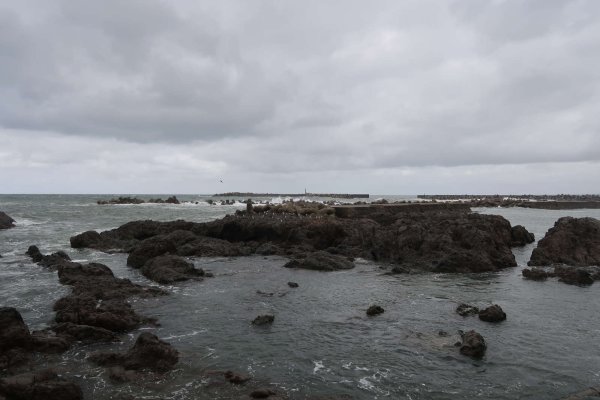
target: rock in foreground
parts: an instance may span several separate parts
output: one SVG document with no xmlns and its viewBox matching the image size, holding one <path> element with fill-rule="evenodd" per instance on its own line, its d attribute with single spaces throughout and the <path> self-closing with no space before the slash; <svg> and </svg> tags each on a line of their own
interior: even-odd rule
<svg viewBox="0 0 600 400">
<path fill-rule="evenodd" d="M 90 356 L 90 360 L 95 363 L 104 366 L 118 366 L 122 367 L 126 370 L 148 370 L 156 372 L 164 372 L 173 368 L 178 361 L 179 355 L 177 351 L 169 344 L 159 339 L 154 335 L 148 332 L 143 332 L 138 337 L 133 347 L 126 354 L 104 352 L 96 353 Z"/>
<path fill-rule="evenodd" d="M 81 388 L 74 383 L 61 378 L 53 370 L 45 370 L 34 373 L 26 373 L 2 379 L 0 379 L 0 397 L 4 395 L 7 399 L 14 400 L 79 400 L 83 399 L 83 394 Z"/>
<path fill-rule="evenodd" d="M 564 264 L 572 266 L 583 266 L 600 265 L 600 221 L 593 218 L 582 218 L 564 217 L 557 220 L 555 224 L 538 243 L 538 247 L 533 250 L 528 266 L 544 266 L 554 264 Z"/>
<path fill-rule="evenodd" d="M 15 226 L 14 224 L 15 220 L 2 211 L 0 211 L 0 229 L 7 229 L 11 228 Z"/>
<path fill-rule="evenodd" d="M 506 320 L 506 314 L 499 305 L 495 304 L 479 312 L 479 319 L 483 321 L 490 322 L 498 322 Z"/>
<path fill-rule="evenodd" d="M 482 358 L 485 354 L 487 347 L 484 339 L 477 331 L 472 330 L 461 335 L 462 343 L 460 349 L 460 353 L 467 356 L 475 358 Z"/>
</svg>

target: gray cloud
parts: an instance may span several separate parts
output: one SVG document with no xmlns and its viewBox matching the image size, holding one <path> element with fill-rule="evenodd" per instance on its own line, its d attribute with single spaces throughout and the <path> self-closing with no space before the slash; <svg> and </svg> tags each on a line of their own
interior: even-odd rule
<svg viewBox="0 0 600 400">
<path fill-rule="evenodd" d="M 0 6 L 0 135 L 6 139 L 4 154 L 13 154 L 11 165 L 30 169 L 42 164 L 59 165 L 69 152 L 85 149 L 84 141 L 97 144 L 88 154 L 94 161 L 71 157 L 91 174 L 122 170 L 134 143 L 139 149 L 138 163 L 144 155 L 160 166 L 194 176 L 205 174 L 209 183 L 215 174 L 274 176 L 274 172 L 309 175 L 321 171 L 385 171 L 447 167 L 572 163 L 600 161 L 600 41 L 600 3 L 592 0 L 511 2 L 507 1 L 380 1 L 375 8 L 357 0 L 342 2 L 205 1 L 109 0 L 101 2 L 24 0 Z M 64 150 L 47 149 L 45 155 L 27 155 L 27 148 L 59 141 Z M 128 148 L 129 152 L 107 152 L 105 146 Z M 172 162 L 160 157 L 167 149 L 173 153 Z"/>
</svg>

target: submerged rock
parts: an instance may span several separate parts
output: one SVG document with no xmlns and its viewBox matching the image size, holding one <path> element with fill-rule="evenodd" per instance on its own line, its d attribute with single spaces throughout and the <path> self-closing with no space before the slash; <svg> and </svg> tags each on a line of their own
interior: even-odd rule
<svg viewBox="0 0 600 400">
<path fill-rule="evenodd" d="M 2 211 L 0 211 L 0 229 L 6 229 L 13 228 L 15 225 L 15 220 Z"/>
<path fill-rule="evenodd" d="M 92 362 L 102 366 L 120 366 L 127 370 L 148 370 L 158 372 L 164 372 L 173 368 L 178 361 L 179 355 L 177 351 L 169 344 L 159 339 L 154 335 L 148 332 L 143 332 L 138 337 L 133 347 L 127 352 L 123 354 L 119 353 L 101 352 L 92 354 L 89 358 Z"/>
<path fill-rule="evenodd" d="M 546 271 L 540 268 L 536 268 L 528 269 L 526 268 L 522 270 L 522 274 L 524 278 L 531 280 L 541 281 L 547 279 L 549 275 Z"/>
<path fill-rule="evenodd" d="M 252 322 L 253 325 L 263 325 L 272 324 L 274 321 L 274 315 L 267 314 L 265 315 L 260 315 L 255 318 Z"/>
<path fill-rule="evenodd" d="M 463 303 L 461 303 L 461 304 L 457 306 L 456 310 L 455 310 L 457 314 L 464 317 L 466 316 L 478 314 L 480 312 L 479 311 L 478 307 Z"/>
<path fill-rule="evenodd" d="M 373 316 L 378 315 L 384 313 L 384 309 L 381 306 L 377 305 L 372 305 L 367 309 L 366 314 L 369 316 Z"/>
<path fill-rule="evenodd" d="M 482 358 L 485 354 L 487 347 L 484 339 L 477 331 L 471 330 L 461 335 L 462 343 L 460 347 L 460 353 L 467 356 L 475 358 Z"/>
<path fill-rule="evenodd" d="M 479 319 L 483 321 L 490 322 L 498 322 L 506 320 L 506 315 L 500 306 L 495 304 L 485 309 L 480 311 L 479 312 Z"/>
<path fill-rule="evenodd" d="M 560 282 L 572 285 L 585 286 L 593 284 L 594 280 L 590 272 L 582 268 L 562 266 L 558 266 L 554 268 L 553 276 L 558 277 Z"/>
<path fill-rule="evenodd" d="M 83 399 L 83 394 L 81 388 L 74 383 L 65 379 L 59 377 L 55 371 L 51 370 L 45 370 L 34 373 L 30 372 L 6 378 L 0 379 L 0 394 L 11 400 L 79 400 Z"/>
<path fill-rule="evenodd" d="M 528 266 L 542 266 L 554 264 L 564 264 L 572 266 L 583 266 L 600 265 L 600 221 L 594 218 L 583 218 L 563 217 L 557 220 L 555 224 L 538 243 L 538 247 L 533 250 Z"/>
</svg>

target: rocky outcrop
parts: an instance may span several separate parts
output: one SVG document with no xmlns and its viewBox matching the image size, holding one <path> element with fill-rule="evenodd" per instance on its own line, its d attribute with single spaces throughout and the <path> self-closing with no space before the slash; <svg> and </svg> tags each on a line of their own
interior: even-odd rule
<svg viewBox="0 0 600 400">
<path fill-rule="evenodd" d="M 538 247 L 533 250 L 528 266 L 542 266 L 554 264 L 564 264 L 572 266 L 581 266 L 600 265 L 600 221 L 593 218 L 582 218 L 564 217 L 557 220 L 555 224 L 538 243 Z"/>
<path fill-rule="evenodd" d="M 333 254 L 323 251 L 318 251 L 307 255 L 303 258 L 294 259 L 285 264 L 284 267 L 289 268 L 297 268 L 324 271 L 331 271 L 351 269 L 354 268 L 354 263 L 345 257 Z"/>
<path fill-rule="evenodd" d="M 7 229 L 11 228 L 15 226 L 15 220 L 2 211 L 0 211 L 0 229 Z"/>
<path fill-rule="evenodd" d="M 120 204 L 140 204 L 144 203 L 144 201 L 138 198 L 134 197 L 117 197 L 119 198 L 115 198 L 108 200 L 99 200 L 98 199 L 97 204 L 101 205 Z"/>
<path fill-rule="evenodd" d="M 89 247 L 107 251 L 118 249 L 130 253 L 127 264 L 140 269 L 149 259 L 166 254 L 184 256 L 240 256 L 254 253 L 287 255 L 296 260 L 287 266 L 329 270 L 351 267 L 344 259 L 358 257 L 395 264 L 405 271 L 418 268 L 438 272 L 475 272 L 492 271 L 517 266 L 510 247 L 519 240 L 507 220 L 499 216 L 469 213 L 467 207 L 460 208 L 447 206 L 394 207 L 383 205 L 376 206 L 366 214 L 362 212 L 356 215 L 347 212 L 339 217 L 315 213 L 304 214 L 296 209 L 298 205 L 294 204 L 294 210 L 260 211 L 255 206 L 250 214 L 243 211 L 209 223 L 138 221 L 130 222 L 116 229 L 99 233 L 85 232 L 70 239 L 73 247 Z M 524 233 L 520 228 L 514 231 Z"/>
<path fill-rule="evenodd" d="M 460 347 L 460 353 L 467 356 L 475 358 L 482 358 L 485 354 L 487 346 L 483 337 L 477 332 L 473 330 L 461 334 L 462 343 Z"/>
<path fill-rule="evenodd" d="M 500 306 L 495 304 L 483 310 L 479 311 L 479 319 L 483 321 L 490 322 L 498 322 L 506 320 L 506 315 Z"/>
<path fill-rule="evenodd" d="M 384 313 L 384 309 L 381 306 L 377 305 L 372 305 L 367 309 L 366 314 L 369 316 L 373 316 L 378 315 Z"/>
<path fill-rule="evenodd" d="M 2 307 L 0 310 L 0 369 L 10 368 L 17 365 L 27 362 L 30 354 L 34 352 L 51 353 L 59 353 L 69 349 L 70 343 L 66 338 L 55 336 L 46 332 L 35 332 L 31 333 L 17 310 L 11 307 Z"/>
<path fill-rule="evenodd" d="M 144 297 L 151 297 L 167 294 L 162 290 L 157 288 L 141 286 L 133 283 L 129 280 L 116 278 L 108 266 L 98 263 L 82 264 L 70 261 L 67 256 L 56 253 L 49 256 L 45 256 L 32 246 L 28 251 L 33 259 L 39 259 L 39 264 L 47 268 L 57 270 L 59 281 L 63 284 L 73 286 L 70 294 L 58 300 L 54 305 L 56 323 L 69 323 L 79 326 L 79 332 L 72 336 L 80 340 L 90 341 L 97 337 L 104 341 L 108 336 L 103 330 L 114 332 L 126 332 L 145 324 L 152 324 L 155 320 L 139 316 L 125 299 L 133 296 Z M 75 334 L 76 328 L 69 327 L 70 332 Z M 101 330 L 92 332 L 93 328 L 97 328 Z"/>
<path fill-rule="evenodd" d="M 516 225 L 511 228 L 511 246 L 523 246 L 530 243 L 533 243 L 535 240 L 534 234 L 527 231 L 525 227 L 521 225 Z"/>
<path fill-rule="evenodd" d="M 168 255 L 163 255 L 151 259 L 146 262 L 141 269 L 142 274 L 153 281 L 163 284 L 170 284 L 175 282 L 188 280 L 192 279 L 201 281 L 204 274 L 203 270 L 195 268 L 193 264 L 178 256 Z"/>
<path fill-rule="evenodd" d="M 549 270 L 539 267 L 529 269 L 527 268 L 523 269 L 522 274 L 525 279 L 541 281 L 556 277 L 561 282 L 568 284 L 580 286 L 586 286 L 590 285 L 595 281 L 600 279 L 600 267 L 575 267 L 558 264 L 560 265 L 555 265 L 553 269 Z"/>
<path fill-rule="evenodd" d="M 178 352 L 169 344 L 159 339 L 154 335 L 148 332 L 143 332 L 138 337 L 133 347 L 124 354 L 118 353 L 101 352 L 92 354 L 88 359 L 98 365 L 112 367 L 119 366 L 127 370 L 131 370 L 138 371 L 147 370 L 155 372 L 165 372 L 171 369 L 177 364 L 179 356 Z"/>
<path fill-rule="evenodd" d="M 584 286 L 591 285 L 594 281 L 594 275 L 587 270 L 583 268 L 572 267 L 564 266 L 558 266 L 554 268 L 553 276 L 558 277 L 560 282 L 572 285 Z"/>
<path fill-rule="evenodd" d="M 65 379 L 59 377 L 55 371 L 51 370 L 45 370 L 37 372 L 30 372 L 18 375 L 0 379 L 0 395 L 12 400 L 79 400 L 83 399 L 83 394 L 81 388 L 74 383 Z"/>
</svg>

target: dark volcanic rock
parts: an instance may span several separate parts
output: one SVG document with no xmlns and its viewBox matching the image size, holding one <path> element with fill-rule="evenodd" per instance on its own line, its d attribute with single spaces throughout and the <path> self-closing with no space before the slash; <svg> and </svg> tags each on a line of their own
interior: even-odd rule
<svg viewBox="0 0 600 400">
<path fill-rule="evenodd" d="M 271 398 L 271 397 L 276 395 L 276 392 L 272 391 L 271 389 L 265 388 L 260 388 L 255 390 L 250 393 L 250 397 L 254 399 L 266 399 Z"/>
<path fill-rule="evenodd" d="M 517 266 L 510 248 L 513 243 L 513 236 L 510 224 L 504 217 L 469 213 L 467 207 L 390 207 L 380 205 L 366 213 L 362 212 L 341 217 L 316 213 L 304 215 L 301 207 L 294 205 L 258 211 L 248 214 L 244 212 L 208 223 L 139 221 L 130 222 L 116 229 L 95 234 L 84 233 L 73 237 L 71 242 L 78 246 L 85 246 L 103 250 L 123 249 L 130 253 L 128 264 L 140 269 L 150 258 L 169 253 L 184 256 L 236 256 L 254 253 L 290 255 L 296 259 L 287 266 L 327 270 L 350 268 L 352 264 L 345 259 L 360 257 L 377 261 L 394 263 L 405 270 L 417 268 L 439 272 L 482 272 Z"/>
<path fill-rule="evenodd" d="M 57 269 L 60 283 L 72 286 L 72 293 L 58 300 L 53 306 L 56 313 L 55 320 L 60 327 L 55 332 L 70 340 L 79 340 L 88 342 L 112 340 L 112 336 L 103 330 L 115 332 L 126 332 L 147 323 L 154 323 L 154 320 L 139 316 L 125 300 L 131 296 L 150 297 L 167 294 L 163 290 L 134 284 L 129 280 L 116 278 L 109 267 L 98 263 L 82 264 L 69 261 L 67 256 L 62 251 L 48 256 L 43 256 L 38 264 Z M 32 255 L 39 260 L 39 250 L 30 248 Z M 78 326 L 69 325 L 60 325 L 60 323 L 70 323 Z M 49 338 L 47 345 L 53 344 Z"/>
<path fill-rule="evenodd" d="M 270 243 L 264 243 L 258 247 L 255 251 L 256 254 L 265 255 L 270 255 L 281 254 L 282 252 L 280 248 Z"/>
<path fill-rule="evenodd" d="M 511 228 L 511 246 L 523 246 L 530 243 L 533 243 L 535 240 L 534 234 L 527 231 L 526 228 L 521 225 L 516 225 Z"/>
<path fill-rule="evenodd" d="M 152 320 L 138 315 L 129 304 L 121 299 L 103 300 L 85 295 L 70 295 L 60 299 L 53 305 L 56 312 L 55 319 L 57 323 L 69 322 L 80 325 L 88 325 L 105 329 L 114 332 L 126 332 L 134 329 L 144 324 L 153 322 Z"/>
<path fill-rule="evenodd" d="M 25 254 L 31 257 L 32 261 L 36 263 L 41 261 L 43 259 L 43 255 L 40 251 L 38 247 L 34 245 L 31 245 Z"/>
<path fill-rule="evenodd" d="M 473 330 L 472 330 L 461 335 L 462 343 L 460 349 L 460 353 L 467 356 L 475 358 L 482 358 L 486 352 L 487 346 L 484 339 L 480 334 Z"/>
<path fill-rule="evenodd" d="M 63 352 L 69 348 L 70 342 L 67 338 L 51 335 L 47 332 L 35 332 L 31 333 L 17 310 L 10 307 L 2 307 L 0 310 L 0 368 L 9 368 L 27 361 L 30 352 L 56 353 Z"/>
<path fill-rule="evenodd" d="M 498 322 L 506 320 L 506 315 L 500 306 L 495 304 L 479 312 L 479 319 L 483 321 L 490 322 Z"/>
<path fill-rule="evenodd" d="M 557 263 L 575 266 L 581 266 L 600 265 L 600 221 L 593 218 L 582 218 L 564 217 L 557 220 L 555 224 L 538 243 L 538 247 L 533 250 L 528 266 L 543 266 Z"/>
<path fill-rule="evenodd" d="M 272 324 L 274 321 L 274 315 L 270 315 L 266 314 L 268 315 L 260 315 L 255 318 L 252 322 L 253 325 L 263 325 Z"/>
<path fill-rule="evenodd" d="M 1 211 L 0 212 L 0 229 L 7 229 L 11 228 L 15 226 L 14 222 L 16 221 L 13 219 L 5 213 Z"/>
<path fill-rule="evenodd" d="M 49 329 L 64 337 L 69 337 L 73 340 L 85 343 L 106 342 L 118 341 L 118 336 L 106 329 L 87 325 L 79 325 L 68 322 L 66 323 L 61 323 L 53 326 Z"/>
<path fill-rule="evenodd" d="M 582 286 L 591 285 L 594 281 L 590 272 L 582 268 L 573 267 L 557 266 L 554 269 L 553 277 L 554 276 L 558 277 L 561 282 L 568 284 Z"/>
<path fill-rule="evenodd" d="M 31 373 L 31 372 L 2 379 L 0 379 L 0 394 L 11 400 L 79 400 L 83 399 L 83 394 L 81 388 L 74 383 L 61 378 L 52 370 L 39 371 L 41 372 Z"/>
<path fill-rule="evenodd" d="M 471 315 L 474 315 L 479 313 L 479 308 L 468 304 L 462 303 L 456 309 L 456 313 L 463 317 Z"/>
<path fill-rule="evenodd" d="M 85 247 L 94 248 L 102 243 L 102 237 L 98 232 L 94 231 L 87 231 L 83 233 L 70 238 L 70 244 L 72 248 L 87 248 Z"/>
<path fill-rule="evenodd" d="M 95 363 L 104 366 L 120 366 L 127 370 L 149 370 L 159 372 L 164 372 L 172 369 L 178 361 L 178 352 L 169 344 L 159 339 L 154 335 L 148 332 L 143 332 L 138 337 L 133 347 L 126 354 L 100 352 L 92 355 L 88 358 Z"/>
<path fill-rule="evenodd" d="M 9 307 L 2 307 L 0 310 L 0 353 L 13 348 L 30 348 L 32 345 L 32 341 L 30 332 L 27 326 L 23 320 L 19 312 L 15 308 Z"/>
<path fill-rule="evenodd" d="M 60 251 L 53 253 L 49 255 L 43 255 L 37 246 L 33 245 L 27 249 L 26 255 L 30 256 L 33 262 L 37 263 L 41 266 L 48 268 L 52 270 L 56 270 L 60 266 L 68 265 L 72 265 L 70 257 L 64 251 Z"/>
<path fill-rule="evenodd" d="M 291 260 L 283 266 L 289 268 L 298 268 L 323 271 L 329 271 L 342 270 L 354 268 L 354 263 L 343 256 L 336 255 L 323 251 L 313 252 L 309 254 L 304 258 Z"/>
<path fill-rule="evenodd" d="M 158 238 L 153 238 L 144 241 L 137 246 L 129 255 L 127 259 L 127 265 L 136 268 L 142 268 L 146 262 L 153 258 L 170 253 L 176 253 L 176 246 L 170 240 L 162 240 Z"/>
<path fill-rule="evenodd" d="M 248 374 L 239 373 L 228 370 L 224 372 L 224 378 L 231 383 L 236 384 L 241 384 L 246 382 L 250 380 L 251 378 Z"/>
<path fill-rule="evenodd" d="M 287 285 L 292 288 L 298 288 L 299 286 L 299 284 L 294 282 L 288 282 Z"/>
<path fill-rule="evenodd" d="M 524 278 L 531 280 L 541 281 L 547 279 L 549 275 L 546 271 L 540 268 L 536 268 L 528 269 L 526 268 L 522 270 L 522 274 Z"/>
<path fill-rule="evenodd" d="M 367 309 L 366 314 L 369 316 L 373 316 L 378 315 L 384 313 L 384 309 L 380 306 L 376 305 L 372 305 Z"/>
<path fill-rule="evenodd" d="M 153 258 L 147 261 L 141 269 L 142 274 L 153 281 L 164 284 L 168 284 L 179 281 L 183 281 L 191 279 L 201 280 L 204 273 L 201 269 L 196 269 L 193 264 L 178 256 L 168 255 L 164 255 Z"/>
</svg>

